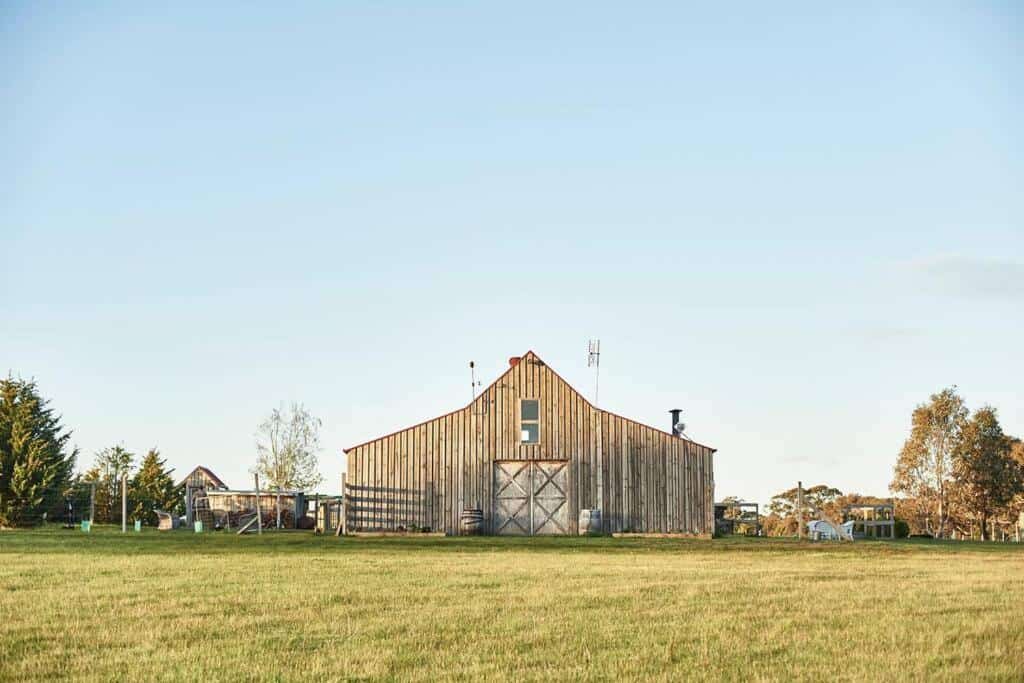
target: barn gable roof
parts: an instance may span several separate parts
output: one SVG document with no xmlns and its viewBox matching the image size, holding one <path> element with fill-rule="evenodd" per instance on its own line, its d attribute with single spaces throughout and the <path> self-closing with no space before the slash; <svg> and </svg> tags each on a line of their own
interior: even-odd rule
<svg viewBox="0 0 1024 683">
<path fill-rule="evenodd" d="M 541 363 L 549 369 L 554 376 L 580 397 L 586 405 L 601 412 L 670 436 L 676 436 L 664 430 L 650 426 L 597 407 L 590 402 L 585 396 L 559 375 L 555 369 L 546 363 L 533 351 L 529 350 L 520 357 L 520 362 L 531 358 Z M 394 435 L 455 414 L 464 410 L 472 408 L 472 402 L 466 405 L 443 414 L 371 439 L 362 442 L 347 448 L 342 448 L 343 453 L 347 453 L 357 448 Z M 480 393 L 481 397 L 486 393 L 514 370 L 515 366 L 511 365 Z M 689 442 L 715 452 L 718 450 L 688 439 L 683 439 Z"/>
<path fill-rule="evenodd" d="M 214 473 L 208 468 L 204 466 L 197 466 L 184 477 L 177 485 L 177 487 L 183 487 L 195 474 L 199 473 L 216 486 L 220 488 L 227 489 L 227 485 Z"/>
</svg>

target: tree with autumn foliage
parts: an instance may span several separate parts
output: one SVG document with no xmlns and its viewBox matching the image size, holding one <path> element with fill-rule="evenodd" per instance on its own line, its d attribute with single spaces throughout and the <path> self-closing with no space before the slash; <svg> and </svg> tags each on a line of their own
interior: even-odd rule
<svg viewBox="0 0 1024 683">
<path fill-rule="evenodd" d="M 894 492 L 915 498 L 927 511 L 924 517 L 926 532 L 940 539 L 947 534 L 950 515 L 950 498 L 954 475 L 954 460 L 968 416 L 968 411 L 954 386 L 932 395 L 928 403 L 918 405 L 912 415 L 910 436 L 906 441 L 899 455 L 890 489 Z"/>
<path fill-rule="evenodd" d="M 953 461 L 954 483 L 952 489 L 952 496 L 960 512 L 979 525 L 982 540 L 989 540 L 989 522 L 1021 492 L 1024 484 L 1024 473 L 1018 463 L 1011 455 L 1013 446 L 1012 440 L 1004 434 L 993 408 L 986 406 L 976 411 L 963 427 L 961 436 L 956 445 Z"/>
<path fill-rule="evenodd" d="M 1023 485 L 1007 506 L 1005 511 L 1008 519 L 1018 527 L 1018 536 L 1024 529 L 1024 487 Z M 1024 473 L 1024 441 L 1018 438 L 1010 437 L 1010 456 L 1017 465 L 1021 472 Z"/>
<path fill-rule="evenodd" d="M 773 496 L 768 506 L 768 514 L 764 520 L 763 527 L 765 535 L 774 536 L 794 536 L 799 534 L 799 518 L 800 508 L 798 498 L 798 489 L 794 487 Z M 836 503 L 843 494 L 840 490 L 824 483 L 804 488 L 803 493 L 804 504 L 802 512 L 805 523 L 818 517 L 817 509 L 836 519 Z"/>
</svg>

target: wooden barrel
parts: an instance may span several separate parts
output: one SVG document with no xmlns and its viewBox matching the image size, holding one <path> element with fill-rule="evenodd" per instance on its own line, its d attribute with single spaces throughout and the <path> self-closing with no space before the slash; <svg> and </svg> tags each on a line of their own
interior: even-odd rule
<svg viewBox="0 0 1024 683">
<path fill-rule="evenodd" d="M 478 535 L 482 533 L 484 528 L 483 511 L 480 509 L 464 509 L 461 514 L 460 519 L 461 530 L 463 535 Z"/>
<path fill-rule="evenodd" d="M 600 509 L 581 509 L 579 513 L 579 519 L 578 530 L 580 535 L 600 534 L 602 531 L 602 518 Z"/>
</svg>

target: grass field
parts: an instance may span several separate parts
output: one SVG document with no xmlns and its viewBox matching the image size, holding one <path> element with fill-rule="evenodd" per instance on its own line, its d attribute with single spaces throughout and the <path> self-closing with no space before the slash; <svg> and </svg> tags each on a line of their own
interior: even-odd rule
<svg viewBox="0 0 1024 683">
<path fill-rule="evenodd" d="M 704 541 L 664 539 L 557 538 L 541 539 L 441 538 L 335 539 L 294 532 L 253 536 L 147 532 L 123 536 L 115 529 L 97 529 L 92 535 L 60 530 L 0 532 L 0 678 L 7 680 L 75 679 L 186 680 L 272 679 L 615 678 L 798 680 L 1024 680 L 1024 546 L 923 543 L 803 544 L 765 539 Z"/>
</svg>

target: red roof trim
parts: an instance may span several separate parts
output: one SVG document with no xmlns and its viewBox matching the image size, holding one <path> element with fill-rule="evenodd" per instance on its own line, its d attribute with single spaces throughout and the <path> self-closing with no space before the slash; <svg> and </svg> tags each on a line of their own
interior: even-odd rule
<svg viewBox="0 0 1024 683">
<path fill-rule="evenodd" d="M 676 438 L 673 434 L 663 430 L 594 406 L 584 395 L 558 374 L 556 370 L 545 362 L 533 351 L 529 350 L 526 354 L 521 355 L 522 360 L 531 355 L 541 361 L 555 376 L 573 391 L 590 407 L 598 411 L 654 431 Z M 355 449 L 366 445 L 424 425 L 431 422 L 445 418 L 472 407 L 472 402 L 465 406 L 433 418 L 428 419 L 408 427 L 405 427 L 379 437 L 373 438 L 353 446 L 342 449 L 345 454 Z M 501 374 L 485 389 L 481 391 L 480 396 L 485 394 L 515 368 L 511 366 Z M 714 453 L 718 450 L 686 438 L 681 439 L 710 450 Z"/>
</svg>

